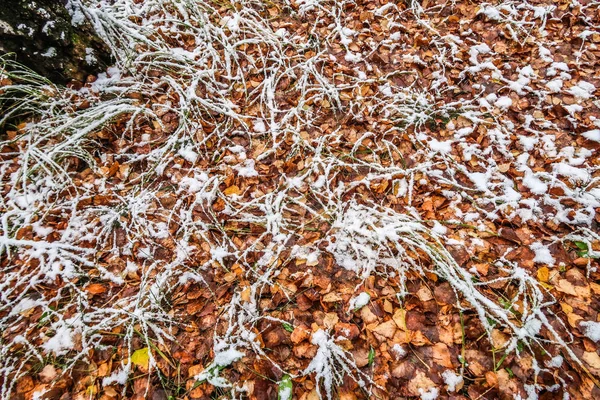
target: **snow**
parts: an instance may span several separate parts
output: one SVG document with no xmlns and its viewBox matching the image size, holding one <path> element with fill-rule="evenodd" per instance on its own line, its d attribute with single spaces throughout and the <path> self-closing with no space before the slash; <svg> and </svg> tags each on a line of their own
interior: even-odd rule
<svg viewBox="0 0 600 400">
<path fill-rule="evenodd" d="M 245 354 L 232 347 L 231 347 L 223 351 L 220 351 L 215 354 L 214 363 L 218 366 L 225 367 L 230 365 L 244 356 Z"/>
<path fill-rule="evenodd" d="M 116 383 L 121 385 L 125 385 L 129 378 L 130 371 L 129 366 L 128 368 L 124 368 L 120 370 L 116 370 L 109 376 L 102 379 L 102 385 L 105 387 Z"/>
<path fill-rule="evenodd" d="M 57 356 L 61 356 L 74 349 L 75 344 L 74 340 L 74 336 L 75 332 L 69 327 L 64 323 L 60 323 L 54 327 L 54 335 L 41 346 L 45 351 L 49 353 L 53 353 Z"/>
<path fill-rule="evenodd" d="M 558 71 L 569 72 L 570 70 L 567 64 L 563 62 L 553 62 L 549 68 L 547 70 L 546 75 L 549 76 L 554 76 L 556 75 Z"/>
<path fill-rule="evenodd" d="M 345 58 L 346 61 L 354 63 L 358 63 L 358 62 L 362 61 L 362 57 L 360 54 L 354 53 L 351 51 L 347 51 L 347 52 L 344 58 Z"/>
<path fill-rule="evenodd" d="M 293 393 L 292 392 L 292 388 L 288 387 L 284 387 L 278 391 L 278 400 L 292 400 Z"/>
<path fill-rule="evenodd" d="M 434 400 L 438 398 L 439 394 L 439 390 L 434 387 L 432 387 L 427 390 L 423 389 L 424 388 L 419 388 L 420 399 L 423 400 Z"/>
<path fill-rule="evenodd" d="M 522 181 L 524 186 L 528 187 L 532 193 L 537 194 L 545 194 L 548 190 L 548 185 L 546 184 L 535 174 L 528 169 L 527 169 L 524 177 Z"/>
<path fill-rule="evenodd" d="M 544 264 L 550 265 L 554 265 L 555 261 L 554 257 L 552 256 L 550 251 L 548 247 L 539 242 L 535 242 L 530 245 L 531 250 L 534 251 L 535 255 L 533 259 L 534 262 Z"/>
<path fill-rule="evenodd" d="M 44 53 L 40 54 L 45 57 L 50 58 L 56 57 L 57 53 L 57 52 L 56 48 L 52 47 L 50 47 Z"/>
<path fill-rule="evenodd" d="M 15 305 L 10 311 L 10 315 L 16 315 L 25 311 L 27 311 L 41 304 L 43 304 L 43 302 L 29 298 L 23 298 L 20 302 Z"/>
<path fill-rule="evenodd" d="M 5 21 L 1 20 L 0 21 L 0 29 L 3 33 L 8 34 L 14 35 L 16 33 L 15 32 L 11 25 Z M 17 29 L 21 30 L 26 26 L 22 24 L 20 24 L 17 28 Z M 23 28 L 20 27 L 22 26 Z"/>
<path fill-rule="evenodd" d="M 486 173 L 477 172 L 473 172 L 473 173 L 468 174 L 469 179 L 475 184 L 475 187 L 479 190 L 483 191 L 487 191 L 488 189 L 488 177 Z"/>
<path fill-rule="evenodd" d="M 447 386 L 447 390 L 450 392 L 455 392 L 460 386 L 463 382 L 463 377 L 460 375 L 455 374 L 453 370 L 447 370 L 442 373 L 442 377 L 444 380 L 444 382 Z"/>
<path fill-rule="evenodd" d="M 547 362 L 547 366 L 551 368 L 559 368 L 562 366 L 563 362 L 563 357 L 559 355 L 557 355 Z"/>
<path fill-rule="evenodd" d="M 75 3 L 71 0 L 67 0 L 65 6 L 71 17 L 71 22 L 72 26 L 77 27 L 85 22 L 86 18 L 79 5 Z"/>
<path fill-rule="evenodd" d="M 584 332 L 583 332 L 586 337 L 595 342 L 600 342 L 600 322 L 586 321 L 582 321 L 584 322 L 580 322 L 580 326 L 584 328 Z"/>
<path fill-rule="evenodd" d="M 370 299 L 370 295 L 366 292 L 362 292 L 350 300 L 349 305 L 349 310 L 350 312 L 356 310 L 357 310 L 365 306 L 369 303 Z"/>
<path fill-rule="evenodd" d="M 563 81 L 560 79 L 556 79 L 546 83 L 546 87 L 553 93 L 559 93 L 563 85 Z"/>
<path fill-rule="evenodd" d="M 577 83 L 577 85 L 572 87 L 567 90 L 572 95 L 581 99 L 589 99 L 595 91 L 595 85 L 585 81 L 581 81 Z"/>
<path fill-rule="evenodd" d="M 431 139 L 429 143 L 430 148 L 434 151 L 435 151 L 446 154 L 451 152 L 452 150 L 452 142 L 450 141 L 441 141 L 441 142 L 435 139 Z"/>
<path fill-rule="evenodd" d="M 448 230 L 446 227 L 437 221 L 434 221 L 434 226 L 433 224 L 432 232 L 438 235 L 442 236 L 446 234 Z"/>
<path fill-rule="evenodd" d="M 482 13 L 488 18 L 493 21 L 500 20 L 502 15 L 500 11 L 497 8 L 487 4 L 483 5 L 478 13 Z"/>
<path fill-rule="evenodd" d="M 255 132 L 262 133 L 266 131 L 266 127 L 264 121 L 262 120 L 255 120 L 254 123 L 253 128 Z"/>
<path fill-rule="evenodd" d="M 42 32 L 46 34 L 48 34 L 50 30 L 54 27 L 56 22 L 54 21 L 47 21 L 43 27 L 42 28 Z"/>
<path fill-rule="evenodd" d="M 72 88 L 53 88 L 59 95 L 41 99 L 41 117 L 25 127 L 24 138 L 0 167 L 8 193 L 2 200 L 10 226 L 24 224 L 33 240 L 0 237 L 0 247 L 10 248 L 16 261 L 36 261 L 30 286 L 3 305 L 14 319 L 23 321 L 34 306 L 46 310 L 51 300 L 32 296 L 41 281 L 68 282 L 82 273 L 98 269 L 97 281 L 119 281 L 95 263 L 96 249 L 108 249 L 109 268 L 122 279 L 138 277 L 141 283 L 128 299 L 115 287 L 116 302 L 99 309 L 88 294 L 74 292 L 65 309 L 91 306 L 79 325 L 66 323 L 63 309 L 54 310 L 49 326 L 35 332 L 31 354 L 66 353 L 81 345 L 87 355 L 99 330 L 110 332 L 115 326 L 136 327 L 167 343 L 172 316 L 158 307 L 166 295 L 194 282 L 202 286 L 204 273 L 235 263 L 232 272 L 244 279 L 219 307 L 219 328 L 214 331 L 213 361 L 203 375 L 212 385 L 232 386 L 218 371 L 246 355 L 267 356 L 256 336 L 265 320 L 263 298 L 284 274 L 288 247 L 301 242 L 294 257 L 314 266 L 331 257 L 359 280 L 393 277 L 399 299 L 408 294 L 407 278 L 434 274 L 449 285 L 486 328 L 490 318 L 517 343 L 520 338 L 537 346 L 551 297 L 519 260 L 491 260 L 502 272 L 492 278 L 474 268 L 458 265 L 447 250 L 459 247 L 476 254 L 487 247 L 490 228 L 502 220 L 542 227 L 546 222 L 590 230 L 600 203 L 600 189 L 595 186 L 596 142 L 600 142 L 600 122 L 584 111 L 596 103 L 594 74 L 583 73 L 575 55 L 563 53 L 543 36 L 543 25 L 550 9 L 519 1 L 479 6 L 489 25 L 500 25 L 505 43 L 524 39 L 545 64 L 505 55 L 502 49 L 469 29 L 469 16 L 462 15 L 461 30 L 427 31 L 432 56 L 405 44 L 411 37 L 403 19 L 418 17 L 418 24 L 429 25 L 431 14 L 419 1 L 400 7 L 393 2 L 371 11 L 381 15 L 382 34 L 372 43 L 367 25 L 350 19 L 338 2 L 298 0 L 301 15 L 315 30 L 308 41 L 304 25 L 290 25 L 286 19 L 265 19 L 252 2 L 207 16 L 203 7 L 176 7 L 168 0 L 160 7 L 126 0 L 83 9 L 106 39 L 119 63 L 73 95 Z M 364 383 L 369 381 L 331 332 L 313 326 L 316 355 L 299 375 L 316 374 L 317 388 L 333 397 L 345 374 Z M 118 138 L 119 151 L 103 151 L 80 188 L 83 199 L 92 196 L 92 207 L 62 194 L 67 181 L 81 172 L 64 160 L 107 132 Z M 546 238 L 536 230 L 523 242 L 531 246 L 535 264 L 555 265 L 551 250 L 565 239 L 561 232 Z M 519 314 L 503 309 L 486 286 L 497 277 L 496 283 L 513 282 Z M 315 103 L 351 93 L 352 100 L 342 102 L 333 120 Z M 131 168 L 134 181 L 94 173 L 116 164 Z M 370 304 L 370 294 L 355 288 L 347 305 L 350 312 Z M 569 115 L 555 119 L 551 93 L 571 93 L 562 105 Z M 448 204 L 428 212 L 422 209 L 421 199 L 442 193 Z M 449 370 L 441 374 L 449 392 L 459 390 L 462 378 Z M 122 368 L 102 382 L 126 384 L 130 370 Z M 371 60 L 376 45 L 391 56 L 387 67 Z M 68 4 L 74 25 L 86 19 L 74 0 Z M 579 326 L 592 341 L 599 337 L 596 321 Z M 162 131 L 165 111 L 180 124 L 174 132 Z M 124 227 L 126 246 L 114 246 L 114 226 Z M 390 69 L 401 60 L 428 71 L 410 76 L 415 68 Z M 248 76 L 258 74 L 261 83 L 240 94 Z M 449 123 L 432 133 L 428 121 L 440 116 Z M 438 397 L 440 388 L 426 388 L 416 395 L 426 399 Z M 406 349 L 397 343 L 388 348 L 392 356 L 405 357 Z M 310 219 L 320 236 L 301 238 Z M 114 194 L 114 204 L 95 205 L 102 193 Z M 235 184 L 244 195 L 228 196 L 222 192 Z M 474 93 L 463 96 L 457 88 L 470 82 Z M 390 183 L 384 194 L 372 190 L 379 181 Z M 452 64 L 461 57 L 461 73 L 457 81 Z M 175 255 L 158 260 L 159 249 L 166 249 Z M 92 49 L 86 49 L 86 62 L 96 62 Z M 582 42 L 581 55 L 596 44 Z M 415 262 L 410 256 L 418 253 L 428 260 Z M 349 50 L 355 40 L 363 53 Z M 71 99 L 90 101 L 82 108 Z M 324 14 L 332 25 L 320 26 Z M 589 77 L 573 85 L 572 77 Z M 548 365 L 561 367 L 555 356 Z M 34 175 L 27 169 L 38 162 Z M 343 52 L 334 56 L 331 47 Z"/>
<path fill-rule="evenodd" d="M 405 349 L 399 344 L 397 343 L 393 345 L 391 350 L 395 353 L 397 357 L 404 357 L 407 353 Z"/>
<path fill-rule="evenodd" d="M 571 182 L 587 182 L 590 178 L 590 173 L 586 169 L 582 168 L 578 168 L 563 162 L 553 164 L 553 169 L 556 175 L 560 175 L 568 177 Z"/>
<path fill-rule="evenodd" d="M 97 59 L 95 55 L 95 51 L 91 48 L 87 48 L 85 49 L 86 53 L 85 59 L 87 64 L 91 65 L 95 65 L 97 63 Z"/>
<path fill-rule="evenodd" d="M 587 139 L 592 141 L 599 142 L 600 142 L 600 129 L 593 129 L 595 130 L 590 130 L 582 133 L 582 136 Z"/>
<path fill-rule="evenodd" d="M 186 187 L 190 192 L 194 193 L 198 192 L 202 190 L 205 184 L 209 177 L 204 173 L 200 173 L 202 174 L 197 174 L 192 177 L 183 177 L 180 182 L 182 186 Z"/>
<path fill-rule="evenodd" d="M 511 98 L 507 96 L 504 96 L 499 98 L 495 101 L 494 105 L 499 108 L 504 109 L 505 109 L 509 108 L 512 104 L 512 100 Z"/>
<path fill-rule="evenodd" d="M 187 147 L 179 149 L 178 154 L 184 158 L 187 161 L 191 163 L 195 163 L 198 159 L 198 155 L 195 151 L 193 147 Z"/>
<path fill-rule="evenodd" d="M 255 168 L 255 161 L 251 159 L 249 159 L 244 161 L 241 165 L 236 166 L 235 168 L 237 171 L 239 176 L 244 177 L 254 177 L 259 175 Z"/>
<path fill-rule="evenodd" d="M 308 366 L 301 374 L 304 375 L 315 374 L 317 383 L 316 387 L 319 398 L 322 398 L 320 390 L 321 384 L 325 388 L 327 400 L 334 399 L 333 390 L 343 382 L 344 376 L 348 376 L 360 386 L 366 385 L 364 380 L 371 382 L 369 377 L 361 372 L 356 365 L 351 355 L 335 343 L 334 339 L 329 336 L 324 330 L 318 330 L 312 334 L 311 343 L 317 346 L 317 352 L 310 362 Z"/>
</svg>

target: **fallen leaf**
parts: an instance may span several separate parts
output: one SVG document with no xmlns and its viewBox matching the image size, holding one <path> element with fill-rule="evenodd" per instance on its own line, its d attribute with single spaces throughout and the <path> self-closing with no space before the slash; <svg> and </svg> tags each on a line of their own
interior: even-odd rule
<svg viewBox="0 0 600 400">
<path fill-rule="evenodd" d="M 548 282 L 549 278 L 549 269 L 545 266 L 538 269 L 537 274 L 538 280 L 542 282 Z"/>
<path fill-rule="evenodd" d="M 393 320 L 389 320 L 379 325 L 373 330 L 373 332 L 386 338 L 389 339 L 393 338 L 395 331 L 396 333 L 397 327 Z"/>
<path fill-rule="evenodd" d="M 451 360 L 451 354 L 448 348 L 445 344 L 441 343 L 436 343 L 432 348 L 433 361 L 439 365 L 448 368 L 454 368 Z"/>
<path fill-rule="evenodd" d="M 133 364 L 138 366 L 146 370 L 148 369 L 149 363 L 149 349 L 150 348 L 146 347 L 145 348 L 139 349 L 134 352 L 131 356 L 130 359 Z"/>
<path fill-rule="evenodd" d="M 595 351 L 593 352 L 584 352 L 582 359 L 591 367 L 595 369 L 600 369 L 600 357 Z"/>
</svg>

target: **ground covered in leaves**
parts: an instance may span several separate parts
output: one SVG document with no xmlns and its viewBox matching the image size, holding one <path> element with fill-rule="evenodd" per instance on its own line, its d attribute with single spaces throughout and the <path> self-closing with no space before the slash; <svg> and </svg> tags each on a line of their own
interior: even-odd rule
<svg viewBox="0 0 600 400">
<path fill-rule="evenodd" d="M 0 86 L 5 121 L 0 146 L 0 277 L 0 396 L 4 399 L 319 399 L 399 398 L 442 399 L 587 399 L 600 397 L 599 257 L 600 159 L 600 3 L 596 1 L 400 1 L 297 0 L 293 1 L 94 0 L 69 3 L 75 17 L 86 16 L 113 52 L 117 65 L 82 85 L 57 87 L 4 58 Z"/>
</svg>

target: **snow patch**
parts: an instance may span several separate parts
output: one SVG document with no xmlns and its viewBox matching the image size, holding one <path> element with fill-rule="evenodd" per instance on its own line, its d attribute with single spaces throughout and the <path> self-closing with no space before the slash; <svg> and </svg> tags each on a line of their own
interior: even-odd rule
<svg viewBox="0 0 600 400">
<path fill-rule="evenodd" d="M 444 383 L 448 386 L 447 390 L 450 392 L 454 392 L 462 385 L 463 381 L 463 377 L 460 375 L 455 374 L 452 370 L 447 370 L 442 373 L 443 380 L 444 378 Z"/>
<path fill-rule="evenodd" d="M 365 292 L 361 292 L 360 294 L 350 300 L 349 305 L 349 311 L 352 312 L 352 311 L 357 310 L 365 306 L 369 303 L 370 299 L 370 295 L 369 294 Z"/>
<path fill-rule="evenodd" d="M 534 262 L 544 264 L 550 265 L 554 265 L 555 261 L 554 257 L 552 256 L 548 246 L 544 245 L 539 242 L 535 242 L 530 245 L 531 250 L 534 251 L 535 255 L 533 259 Z"/>
<path fill-rule="evenodd" d="M 580 323 L 580 326 L 584 327 L 584 332 L 583 332 L 586 337 L 595 342 L 599 342 L 600 340 L 600 322 L 586 321 Z"/>
</svg>

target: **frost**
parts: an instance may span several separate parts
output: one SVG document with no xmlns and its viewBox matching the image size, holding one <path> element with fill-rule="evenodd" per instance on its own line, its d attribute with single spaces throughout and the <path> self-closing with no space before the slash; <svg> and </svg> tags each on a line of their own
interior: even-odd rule
<svg viewBox="0 0 600 400">
<path fill-rule="evenodd" d="M 325 387 L 325 395 L 328 400 L 334 399 L 333 389 L 343 382 L 344 376 L 348 376 L 362 387 L 366 384 L 365 380 L 370 382 L 370 379 L 358 369 L 351 354 L 347 352 L 335 343 L 334 339 L 321 329 L 312 334 L 311 343 L 317 346 L 317 353 L 302 374 L 306 375 L 314 373 L 317 381 L 317 392 L 320 398 L 322 398 L 321 386 Z"/>
</svg>

